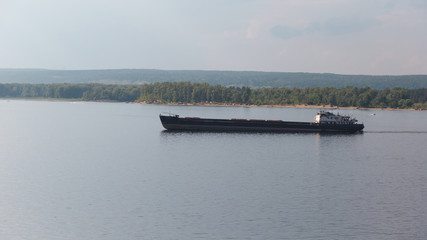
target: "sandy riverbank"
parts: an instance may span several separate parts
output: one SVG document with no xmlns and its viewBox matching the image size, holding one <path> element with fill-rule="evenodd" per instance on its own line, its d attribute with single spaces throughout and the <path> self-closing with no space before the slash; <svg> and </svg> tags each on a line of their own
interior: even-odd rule
<svg viewBox="0 0 427 240">
<path fill-rule="evenodd" d="M 289 108 L 312 109 L 318 109 L 331 110 L 335 109 L 364 110 L 382 110 L 403 111 L 401 110 L 408 111 L 414 111 L 417 109 L 407 109 L 385 108 L 374 108 L 352 107 L 342 107 L 327 105 L 306 105 L 302 104 L 292 105 L 260 105 L 238 104 L 229 104 L 207 103 L 171 103 L 163 104 L 157 103 L 135 102 L 129 102 L 127 103 L 146 104 L 160 105 L 179 106 L 193 106 L 228 107 L 253 107 L 276 108 Z M 106 102 L 117 103 L 117 101 L 109 100 L 85 100 L 81 99 L 51 98 L 0 98 L 2 100 L 22 100 L 45 101 L 58 101 L 69 102 L 67 101 L 76 102 Z M 427 110 L 420 110 L 423 111 L 427 111 Z"/>
<path fill-rule="evenodd" d="M 206 103 L 197 103 L 193 104 L 189 103 L 169 103 L 163 105 L 176 106 L 200 106 L 223 107 L 249 107 L 282 108 L 289 108 L 312 109 L 320 109 L 331 110 L 336 109 L 365 110 L 386 110 L 399 111 L 403 110 L 408 111 L 415 111 L 415 109 L 406 109 L 384 108 L 374 108 L 352 107 L 342 107 L 327 105 L 302 105 L 304 104 L 296 105 L 260 105 L 238 104 L 228 104 Z M 149 103 L 141 102 L 143 104 L 147 104 Z"/>
</svg>

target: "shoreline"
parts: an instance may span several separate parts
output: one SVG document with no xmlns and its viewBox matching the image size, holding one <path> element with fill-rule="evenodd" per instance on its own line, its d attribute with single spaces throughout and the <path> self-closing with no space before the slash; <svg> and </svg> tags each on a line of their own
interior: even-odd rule
<svg viewBox="0 0 427 240">
<path fill-rule="evenodd" d="M 355 107 L 343 107 L 327 105 L 306 105 L 302 104 L 292 105 L 260 105 L 238 104 L 229 104 L 207 103 L 202 104 L 200 103 L 191 104 L 193 103 L 169 103 L 163 104 L 155 103 L 135 102 L 141 104 L 155 105 L 178 106 L 194 106 L 217 107 L 253 107 L 276 108 L 285 108 L 308 109 L 322 109 L 333 110 L 337 109 L 352 110 L 377 110 L 400 111 L 425 111 L 427 110 L 407 109 L 385 108 L 377 108 Z"/>
<path fill-rule="evenodd" d="M 275 108 L 284 108 L 307 109 L 320 109 L 333 110 L 337 109 L 352 110 L 377 110 L 400 111 L 427 111 L 427 110 L 408 108 L 410 109 L 387 108 L 377 108 L 355 107 L 343 107 L 327 105 L 307 105 L 303 104 L 289 105 L 264 105 L 242 104 L 231 104 L 209 103 L 159 103 L 133 102 L 124 102 L 109 100 L 85 100 L 78 98 L 74 99 L 60 98 L 0 98 L 0 100 L 29 100 L 42 101 L 79 102 L 94 102 L 117 103 L 144 104 L 151 105 L 179 106 L 194 106 L 217 107 L 252 107 Z"/>
</svg>

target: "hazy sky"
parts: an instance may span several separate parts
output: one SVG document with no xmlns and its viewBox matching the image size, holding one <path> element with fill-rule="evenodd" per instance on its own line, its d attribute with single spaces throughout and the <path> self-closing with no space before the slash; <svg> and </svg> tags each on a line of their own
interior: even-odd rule
<svg viewBox="0 0 427 240">
<path fill-rule="evenodd" d="M 427 0 L 116 0 L 0 0 L 0 68 L 94 69 L 121 68 L 142 68 L 190 70 L 242 70 L 296 72 L 327 72 L 349 74 L 427 74 Z"/>
</svg>

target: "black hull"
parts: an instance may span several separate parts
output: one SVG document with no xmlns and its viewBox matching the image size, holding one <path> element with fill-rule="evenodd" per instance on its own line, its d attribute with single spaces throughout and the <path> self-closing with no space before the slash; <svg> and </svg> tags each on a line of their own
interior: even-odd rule
<svg viewBox="0 0 427 240">
<path fill-rule="evenodd" d="M 195 118 L 182 118 L 175 116 L 166 116 L 160 115 L 160 117 L 163 127 L 168 130 L 177 131 L 204 131 L 227 132 L 332 132 L 353 133 L 362 131 L 365 126 L 362 124 L 323 124 L 307 122 L 291 122 L 276 120 L 263 120 L 241 119 L 217 119 Z"/>
</svg>

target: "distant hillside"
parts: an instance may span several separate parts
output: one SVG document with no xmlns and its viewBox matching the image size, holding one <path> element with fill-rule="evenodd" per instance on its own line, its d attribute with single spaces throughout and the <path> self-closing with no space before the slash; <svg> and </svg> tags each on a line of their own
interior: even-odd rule
<svg viewBox="0 0 427 240">
<path fill-rule="evenodd" d="M 372 88 L 379 89 L 398 87 L 402 87 L 408 89 L 427 88 L 427 75 L 378 76 L 366 75 L 344 75 L 325 73 L 297 73 L 275 72 L 233 71 L 211 71 L 189 70 L 165 70 L 131 69 L 91 70 L 55 70 L 33 69 L 0 69 L 0 83 L 96 83 L 119 84 L 139 84 L 159 82 L 204 82 L 214 85 L 232 86 L 267 87 L 328 87 L 343 88 L 348 86 L 361 87 L 367 86 Z"/>
</svg>

